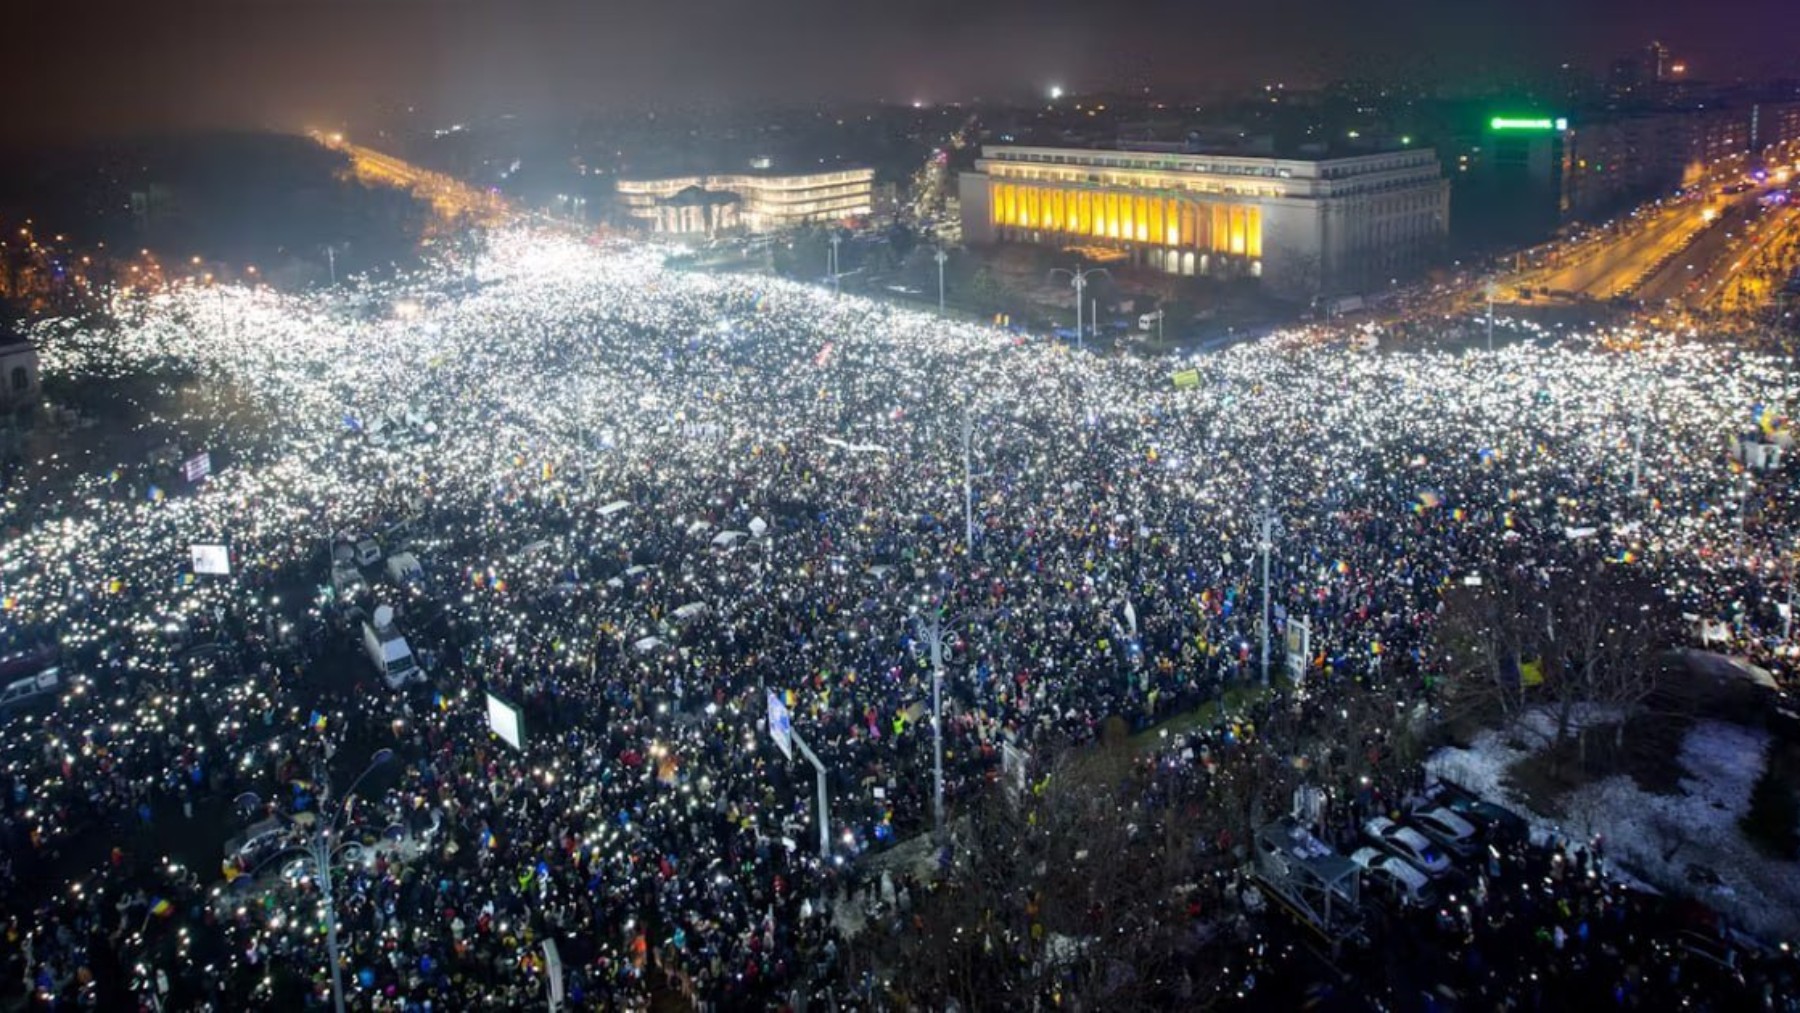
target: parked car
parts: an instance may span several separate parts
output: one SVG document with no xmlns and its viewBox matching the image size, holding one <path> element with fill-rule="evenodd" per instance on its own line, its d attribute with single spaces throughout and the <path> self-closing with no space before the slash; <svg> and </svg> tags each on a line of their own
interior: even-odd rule
<svg viewBox="0 0 1800 1013">
<path fill-rule="evenodd" d="M 1406 907 L 1428 907 L 1435 903 L 1436 893 L 1430 877 L 1394 854 L 1372 847 L 1357 849 L 1349 858 L 1364 869 L 1364 889 L 1371 889 L 1381 896 Z"/>
<path fill-rule="evenodd" d="M 1441 848 L 1450 853 L 1462 857 L 1467 857 L 1476 853 L 1480 846 L 1479 836 L 1476 826 L 1447 808 L 1437 807 L 1414 812 L 1408 818 L 1408 823 Z"/>
<path fill-rule="evenodd" d="M 1503 845 L 1523 842 L 1529 839 L 1530 828 L 1528 822 L 1517 814 L 1506 808 L 1485 800 L 1475 793 L 1452 782 L 1440 781 L 1431 791 L 1431 803 L 1434 807 L 1447 809 L 1475 827 L 1481 836 L 1489 843 Z"/>
<path fill-rule="evenodd" d="M 1383 817 L 1377 817 L 1367 822 L 1363 827 L 1365 835 L 1377 844 L 1408 862 L 1427 875 L 1435 877 L 1448 873 L 1451 869 L 1451 862 L 1432 842 L 1416 830 Z"/>
</svg>

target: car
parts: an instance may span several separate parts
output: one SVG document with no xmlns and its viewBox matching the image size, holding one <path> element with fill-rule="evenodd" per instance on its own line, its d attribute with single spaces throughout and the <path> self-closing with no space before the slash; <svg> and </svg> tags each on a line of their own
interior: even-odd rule
<svg viewBox="0 0 1800 1013">
<path fill-rule="evenodd" d="M 1475 853 L 1479 847 L 1478 832 L 1475 826 L 1447 808 L 1437 807 L 1414 812 L 1408 818 L 1408 823 L 1447 852 L 1466 858 Z"/>
<path fill-rule="evenodd" d="M 1383 817 L 1377 817 L 1367 822 L 1363 827 L 1365 835 L 1377 844 L 1400 857 L 1427 875 L 1435 878 L 1451 871 L 1451 862 L 1430 840 L 1416 830 Z"/>
<path fill-rule="evenodd" d="M 1527 821 L 1509 809 L 1487 801 L 1474 793 L 1452 782 L 1440 781 L 1432 791 L 1431 803 L 1433 807 L 1446 809 L 1473 825 L 1488 843 L 1502 846 L 1528 841 L 1530 828 Z"/>
<path fill-rule="evenodd" d="M 251 825 L 241 834 L 228 841 L 225 846 L 227 860 L 238 862 L 245 867 L 254 867 L 289 846 L 292 842 L 293 830 L 292 825 L 280 819 L 270 818 Z"/>
<path fill-rule="evenodd" d="M 1351 860 L 1364 869 L 1364 881 L 1380 895 L 1391 899 L 1403 906 L 1416 907 L 1427 907 L 1435 903 L 1436 892 L 1429 876 L 1394 854 L 1372 847 L 1364 847 L 1351 854 Z"/>
</svg>

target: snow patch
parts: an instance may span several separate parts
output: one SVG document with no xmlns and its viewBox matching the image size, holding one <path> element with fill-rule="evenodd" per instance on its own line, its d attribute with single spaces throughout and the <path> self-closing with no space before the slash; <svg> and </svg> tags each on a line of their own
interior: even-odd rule
<svg viewBox="0 0 1800 1013">
<path fill-rule="evenodd" d="M 1738 831 L 1770 735 L 1765 731 L 1713 720 L 1697 722 L 1684 739 L 1679 760 L 1688 774 L 1681 782 L 1682 795 L 1664 796 L 1643 792 L 1629 776 L 1620 775 L 1590 782 L 1562 797 L 1563 819 L 1552 819 L 1527 807 L 1506 785 L 1507 769 L 1532 753 L 1545 732 L 1554 730 L 1554 715 L 1539 707 L 1521 718 L 1527 733 L 1484 729 L 1467 749 L 1443 748 L 1426 760 L 1428 773 L 1459 784 L 1520 813 L 1532 824 L 1534 841 L 1558 834 L 1580 841 L 1602 834 L 1608 860 L 1621 860 L 1642 871 L 1649 882 L 1675 893 L 1693 893 L 1737 926 L 1769 939 L 1800 938 L 1800 864 L 1767 859 Z M 1688 883 L 1685 872 L 1690 862 L 1708 866 L 1718 873 L 1723 886 L 1706 890 Z M 1616 710 L 1610 718 L 1586 713 L 1583 723 L 1600 724 L 1619 719 Z M 1629 884 L 1633 878 L 1609 862 L 1609 874 Z M 1534 748 L 1517 750 L 1507 743 L 1523 740 Z"/>
</svg>

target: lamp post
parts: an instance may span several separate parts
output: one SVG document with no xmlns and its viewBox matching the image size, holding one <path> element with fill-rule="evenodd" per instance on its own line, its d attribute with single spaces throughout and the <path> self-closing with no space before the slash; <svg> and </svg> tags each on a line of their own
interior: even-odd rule
<svg viewBox="0 0 1800 1013">
<path fill-rule="evenodd" d="M 928 621 L 915 617 L 914 622 L 917 633 L 929 649 L 932 667 L 933 763 L 933 815 L 934 841 L 941 847 L 945 840 L 942 723 L 942 695 L 944 646 L 948 635 L 953 633 L 958 624 L 979 620 L 983 614 L 971 612 L 946 620 L 941 606 L 931 612 Z"/>
<path fill-rule="evenodd" d="M 830 266 L 834 295 L 841 294 L 841 287 L 839 267 L 839 247 L 843 238 L 835 232 L 830 238 L 831 255 L 830 260 Z"/>
<path fill-rule="evenodd" d="M 1494 308 L 1495 299 L 1498 291 L 1498 286 L 1491 281 L 1485 286 L 1486 308 L 1486 325 L 1487 349 L 1491 354 L 1493 350 Z"/>
<path fill-rule="evenodd" d="M 974 531 L 972 503 L 972 485 L 974 478 L 972 471 L 972 452 L 974 425 L 972 410 L 966 408 L 961 427 L 961 436 L 964 470 L 965 528 L 965 549 L 972 559 Z"/>
<path fill-rule="evenodd" d="M 1259 547 L 1262 553 L 1262 612 L 1261 635 L 1261 679 L 1265 687 L 1269 684 L 1271 607 L 1270 586 L 1270 556 L 1273 544 L 1272 536 L 1273 514 L 1266 491 L 1263 500 L 1263 513 L 1261 537 Z"/>
<path fill-rule="evenodd" d="M 328 786 L 320 801 L 318 818 L 310 835 L 304 843 L 271 856 L 264 864 L 296 852 L 304 856 L 313 871 L 326 917 L 327 944 L 335 1013 L 345 1013 L 340 949 L 331 864 L 339 853 L 352 842 L 339 840 L 338 836 L 345 829 L 357 788 L 367 776 L 394 759 L 393 750 L 384 748 L 374 754 L 368 767 L 357 777 L 329 815 L 324 811 L 330 794 Z"/>
<path fill-rule="evenodd" d="M 945 266 L 948 259 L 948 253 L 940 246 L 933 255 L 938 267 L 939 310 L 941 316 L 945 311 Z"/>
<path fill-rule="evenodd" d="M 1107 269 L 1098 267 L 1069 269 L 1059 268 L 1050 270 L 1050 277 L 1053 279 L 1059 275 L 1068 276 L 1075 291 L 1076 313 L 1076 337 L 1078 350 L 1083 349 L 1082 302 L 1087 283 L 1087 278 L 1093 275 L 1104 275 L 1110 278 L 1110 273 Z"/>
</svg>

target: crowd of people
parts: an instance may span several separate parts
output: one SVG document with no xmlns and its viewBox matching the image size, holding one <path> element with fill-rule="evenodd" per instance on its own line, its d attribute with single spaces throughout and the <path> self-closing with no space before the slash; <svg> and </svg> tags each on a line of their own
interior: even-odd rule
<svg viewBox="0 0 1800 1013">
<path fill-rule="evenodd" d="M 145 1002 L 231 1010 L 329 997 L 323 904 L 315 877 L 170 859 L 166 823 L 341 820 L 371 846 L 335 890 L 347 989 L 357 1009 L 509 1008 L 543 999 L 552 938 L 573 1008 L 629 1008 L 672 986 L 721 1010 L 773 1005 L 834 977 L 832 899 L 858 858 L 931 823 L 931 617 L 949 621 L 944 773 L 952 803 L 994 775 L 1003 741 L 1087 740 L 1112 716 L 1141 729 L 1261 675 L 1262 553 L 1266 528 L 1276 645 L 1290 616 L 1310 619 L 1316 678 L 1433 671 L 1428 632 L 1444 587 L 1469 575 L 1576 559 L 1648 569 L 1684 611 L 1747 644 L 1779 641 L 1791 494 L 1731 457 L 1745 431 L 1773 442 L 1798 385 L 1783 359 L 1645 334 L 1517 334 L 1501 351 L 1373 353 L 1327 328 L 1289 332 L 1180 363 L 1083 354 L 1036 338 L 765 278 L 685 274 L 663 268 L 657 252 L 516 230 L 494 234 L 472 280 L 452 271 L 316 293 L 192 287 L 121 302 L 105 328 L 50 321 L 35 331 L 53 389 L 138 397 L 145 376 L 190 391 L 191 414 L 133 420 L 219 462 L 196 483 L 144 458 L 93 461 L 52 482 L 12 483 L 0 498 L 4 650 L 53 653 L 65 679 L 54 707 L 16 714 L 2 750 L 7 902 L 14 969 L 45 1002 L 90 1000 L 123 981 Z M 343 533 L 374 536 L 422 561 L 424 587 L 332 585 L 331 544 Z M 424 686 L 389 692 L 357 650 L 360 617 L 387 603 L 429 670 Z M 772 693 L 829 773 L 830 853 L 819 854 L 811 769 L 777 749 L 765 726 Z M 523 710 L 522 749 L 491 735 L 487 693 Z M 195 543 L 229 544 L 230 576 L 193 573 Z M 381 750 L 357 805 L 344 790 Z M 96 827 L 121 843 L 94 855 Z"/>
</svg>

